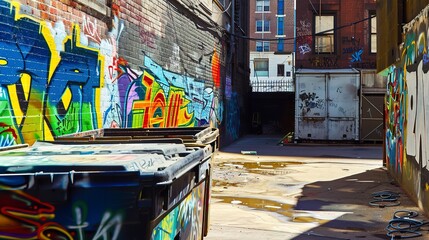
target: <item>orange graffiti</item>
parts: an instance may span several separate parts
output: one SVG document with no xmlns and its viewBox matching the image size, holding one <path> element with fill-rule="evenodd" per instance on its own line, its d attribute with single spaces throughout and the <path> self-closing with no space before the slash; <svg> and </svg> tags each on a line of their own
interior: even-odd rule
<svg viewBox="0 0 429 240">
<path fill-rule="evenodd" d="M 146 89 L 144 100 L 133 101 L 133 115 L 138 115 L 141 120 L 141 125 L 135 127 L 168 127 L 189 126 L 193 125 L 193 114 L 188 113 L 188 109 L 187 106 L 190 101 L 186 99 L 184 91 L 180 88 L 170 87 L 168 98 L 166 98 L 163 90 L 149 73 L 145 72 L 142 79 L 142 82 Z"/>
<path fill-rule="evenodd" d="M 215 50 L 212 57 L 212 75 L 213 81 L 215 86 L 218 87 L 220 86 L 220 78 L 221 80 L 220 71 L 220 60 L 219 56 Z"/>
</svg>

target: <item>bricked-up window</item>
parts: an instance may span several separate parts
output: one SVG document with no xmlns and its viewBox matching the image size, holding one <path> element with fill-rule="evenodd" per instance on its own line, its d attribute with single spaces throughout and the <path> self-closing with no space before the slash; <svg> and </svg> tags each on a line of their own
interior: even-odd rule
<svg viewBox="0 0 429 240">
<path fill-rule="evenodd" d="M 268 59 L 264 59 L 260 58 L 262 59 L 254 59 L 254 76 L 257 77 L 268 77 L 269 75 L 269 63 Z"/>
<path fill-rule="evenodd" d="M 90 11 L 87 11 L 88 14 L 92 15 L 96 15 L 98 16 L 94 16 L 99 18 L 106 17 L 110 17 L 111 13 L 110 7 L 111 3 L 112 0 L 74 0 L 77 2 L 83 5 L 96 12 L 96 14 L 92 14 L 94 13 Z"/>
<path fill-rule="evenodd" d="M 319 16 L 315 16 L 315 52 L 318 53 L 333 53 L 334 51 L 335 42 L 334 31 L 334 21 L 335 19 L 333 15 L 317 15 Z"/>
<path fill-rule="evenodd" d="M 376 53 L 377 51 L 377 24 L 376 19 L 375 12 L 370 12 L 370 16 L 372 17 L 370 21 L 370 28 L 371 30 L 370 35 L 371 53 Z"/>
</svg>

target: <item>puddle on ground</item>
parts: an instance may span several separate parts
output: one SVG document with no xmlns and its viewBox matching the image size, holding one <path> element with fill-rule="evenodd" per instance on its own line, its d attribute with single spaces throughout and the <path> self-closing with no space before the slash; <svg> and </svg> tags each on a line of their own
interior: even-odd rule
<svg viewBox="0 0 429 240">
<path fill-rule="evenodd" d="M 230 167 L 234 168 L 247 170 L 248 172 L 253 173 L 267 175 L 277 175 L 286 174 L 291 172 L 291 170 L 285 170 L 288 166 L 293 165 L 300 165 L 305 163 L 299 162 L 282 162 L 272 161 L 270 162 L 226 162 L 220 163 L 219 162 L 218 167 Z"/>
<path fill-rule="evenodd" d="M 215 187 L 236 187 L 240 186 L 241 183 L 237 182 L 230 182 L 218 180 L 212 180 L 212 186 Z"/>
<path fill-rule="evenodd" d="M 255 209 L 264 211 L 273 212 L 284 216 L 288 218 L 291 222 L 306 223 L 317 223 L 322 224 L 328 222 L 328 220 L 320 219 L 312 217 L 305 213 L 298 213 L 294 212 L 293 205 L 282 203 L 276 201 L 264 199 L 252 198 L 233 197 L 225 196 L 213 196 L 214 199 L 218 199 L 225 203 L 230 203 L 236 205 L 243 205 Z"/>
</svg>

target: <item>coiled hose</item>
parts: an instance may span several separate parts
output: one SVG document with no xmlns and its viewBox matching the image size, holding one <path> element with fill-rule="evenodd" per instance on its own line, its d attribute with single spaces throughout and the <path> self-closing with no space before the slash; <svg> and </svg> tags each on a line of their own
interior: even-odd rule
<svg viewBox="0 0 429 240">
<path fill-rule="evenodd" d="M 405 239 L 419 237 L 423 235 L 420 231 L 420 228 L 425 225 L 429 224 L 429 222 L 419 221 L 421 220 L 412 219 L 418 216 L 418 213 L 414 211 L 404 210 L 394 211 L 393 219 L 389 221 L 389 223 L 386 228 L 387 232 L 387 236 L 391 239 Z"/>
<path fill-rule="evenodd" d="M 389 191 L 378 191 L 380 192 L 376 192 L 372 193 L 373 200 L 369 202 L 369 205 L 374 206 L 376 206 L 382 208 L 387 207 L 396 206 L 400 205 L 400 201 L 398 199 L 400 196 L 400 194 L 395 192 Z"/>
</svg>

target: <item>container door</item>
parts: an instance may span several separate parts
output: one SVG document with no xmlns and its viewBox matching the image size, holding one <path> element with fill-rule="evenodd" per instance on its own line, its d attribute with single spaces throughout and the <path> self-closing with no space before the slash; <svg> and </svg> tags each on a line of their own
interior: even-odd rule
<svg viewBox="0 0 429 240">
<path fill-rule="evenodd" d="M 359 119 L 358 116 L 359 97 L 358 92 L 359 76 L 356 74 L 332 74 L 327 76 L 327 101 L 328 123 L 328 140 L 358 140 L 357 128 Z"/>
<path fill-rule="evenodd" d="M 297 79 L 297 88 L 296 111 L 296 118 L 295 137 L 301 139 L 327 139 L 328 134 L 327 125 L 326 90 L 326 76 L 323 74 L 302 74 Z"/>
</svg>

